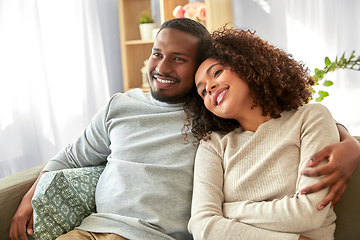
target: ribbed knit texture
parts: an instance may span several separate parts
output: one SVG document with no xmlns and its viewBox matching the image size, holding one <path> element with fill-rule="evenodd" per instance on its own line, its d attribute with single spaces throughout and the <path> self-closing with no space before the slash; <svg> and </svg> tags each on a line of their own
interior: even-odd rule
<svg viewBox="0 0 360 240">
<path fill-rule="evenodd" d="M 328 188 L 316 193 L 300 196 L 299 191 L 303 188 L 321 180 L 323 178 L 312 178 L 300 175 L 301 171 L 307 168 L 306 164 L 312 156 L 324 147 L 339 141 L 339 135 L 334 121 L 329 111 L 322 104 L 308 104 L 296 110 L 283 112 L 280 118 L 270 120 L 260 125 L 256 132 L 242 131 L 238 129 L 226 135 L 213 133 L 211 140 L 200 144 L 196 157 L 192 216 L 188 227 L 196 239 L 298 239 L 300 235 L 315 239 L 333 239 L 336 217 L 332 209 L 328 206 L 321 211 L 317 211 L 317 205 L 328 193 Z"/>
</svg>

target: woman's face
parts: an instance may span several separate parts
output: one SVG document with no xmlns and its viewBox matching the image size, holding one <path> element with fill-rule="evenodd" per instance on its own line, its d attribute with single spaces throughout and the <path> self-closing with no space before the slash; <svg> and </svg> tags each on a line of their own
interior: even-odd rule
<svg viewBox="0 0 360 240">
<path fill-rule="evenodd" d="M 235 119 L 239 121 L 246 112 L 250 111 L 254 103 L 249 90 L 248 84 L 229 68 L 219 64 L 218 60 L 212 59 L 207 59 L 201 64 L 196 73 L 195 78 L 195 82 L 198 93 L 204 100 L 205 107 L 217 116 L 228 119 Z"/>
</svg>

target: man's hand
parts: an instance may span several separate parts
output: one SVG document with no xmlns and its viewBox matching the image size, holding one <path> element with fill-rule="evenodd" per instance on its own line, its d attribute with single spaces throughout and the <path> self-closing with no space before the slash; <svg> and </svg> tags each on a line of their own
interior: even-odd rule
<svg viewBox="0 0 360 240">
<path fill-rule="evenodd" d="M 41 175 L 45 173 L 45 171 L 39 174 L 39 176 L 35 182 L 29 190 L 24 196 L 12 220 L 12 222 L 9 233 L 9 237 L 13 240 L 28 240 L 26 232 L 30 235 L 34 234 L 33 233 L 33 208 L 31 204 L 31 201 L 35 191 L 37 185 L 39 180 L 40 180 Z"/>
<path fill-rule="evenodd" d="M 311 239 L 304 237 L 301 236 L 300 235 L 299 240 L 311 240 Z"/>
<path fill-rule="evenodd" d="M 33 232 L 33 209 L 31 203 L 31 197 L 33 196 L 25 195 L 20 204 L 12 220 L 12 222 L 11 227 L 9 233 L 9 237 L 13 240 L 28 240 L 26 233 L 27 233 L 32 236 Z"/>
<path fill-rule="evenodd" d="M 327 164 L 314 169 L 301 171 L 304 176 L 315 177 L 324 175 L 328 175 L 318 183 L 305 188 L 301 190 L 301 194 L 307 194 L 319 191 L 330 186 L 331 186 L 330 190 L 327 196 L 319 203 L 317 208 L 320 210 L 331 202 L 331 207 L 333 207 L 341 198 L 349 182 L 352 175 L 360 161 L 360 143 L 348 133 L 346 129 L 341 126 L 338 126 L 339 129 L 341 142 L 327 146 L 319 152 L 313 156 L 312 160 L 308 163 L 307 167 L 314 167 L 326 157 L 329 161 Z"/>
</svg>

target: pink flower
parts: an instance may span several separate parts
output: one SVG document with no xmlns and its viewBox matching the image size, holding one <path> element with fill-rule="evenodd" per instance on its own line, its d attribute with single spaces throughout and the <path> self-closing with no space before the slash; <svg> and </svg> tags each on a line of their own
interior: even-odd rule
<svg viewBox="0 0 360 240">
<path fill-rule="evenodd" d="M 196 21 L 197 20 L 196 16 L 197 18 L 197 13 L 196 9 L 191 7 L 191 8 L 186 9 L 185 14 L 184 12 L 184 17 L 187 18 L 188 18 L 192 19 Z"/>
<path fill-rule="evenodd" d="M 206 18 L 206 8 L 204 4 L 200 5 L 199 6 L 197 9 L 197 17 L 201 20 L 205 20 Z"/>
<path fill-rule="evenodd" d="M 173 16 L 176 18 L 184 18 L 184 15 L 185 11 L 182 6 L 178 5 L 173 11 Z"/>
<path fill-rule="evenodd" d="M 204 3 L 205 2 L 192 2 L 194 3 L 189 3 L 183 6 L 183 7 L 179 5 L 173 10 L 173 16 L 176 18 L 183 18 L 183 17 L 192 19 L 199 22 L 204 22 L 206 18 L 206 7 Z"/>
</svg>

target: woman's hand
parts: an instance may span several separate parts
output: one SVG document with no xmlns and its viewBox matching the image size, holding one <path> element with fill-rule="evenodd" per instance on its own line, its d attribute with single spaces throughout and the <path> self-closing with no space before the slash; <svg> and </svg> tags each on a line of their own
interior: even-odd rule
<svg viewBox="0 0 360 240">
<path fill-rule="evenodd" d="M 328 175 L 318 183 L 310 186 L 301 190 L 301 194 L 307 194 L 319 191 L 327 187 L 331 186 L 329 193 L 318 205 L 318 209 L 320 210 L 332 201 L 331 207 L 333 207 L 341 198 L 349 182 L 351 177 L 360 161 L 360 145 L 358 141 L 349 134 L 345 128 L 341 126 L 338 126 L 341 142 L 330 145 L 324 148 L 319 152 L 313 156 L 312 160 L 308 164 L 309 167 L 314 167 L 326 157 L 329 161 L 327 164 L 317 168 L 301 171 L 304 176 L 315 177 L 324 175 Z"/>
</svg>

